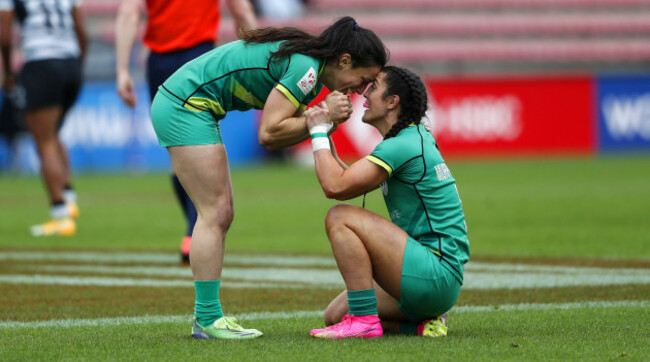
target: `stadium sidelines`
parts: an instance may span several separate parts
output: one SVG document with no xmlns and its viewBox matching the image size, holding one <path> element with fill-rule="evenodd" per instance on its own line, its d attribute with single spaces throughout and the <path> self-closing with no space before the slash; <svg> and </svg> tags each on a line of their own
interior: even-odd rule
<svg viewBox="0 0 650 362">
<path fill-rule="evenodd" d="M 191 321 L 191 316 L 187 315 L 175 316 L 156 316 L 124 317 L 89 319 L 71 319 L 25 322 L 14 322 L 8 321 L 0 322 L 0 329 L 53 327 L 64 328 L 91 326 L 126 325 L 160 323 L 183 323 Z M 510 304 L 481 306 L 461 306 L 453 308 L 449 313 L 467 313 L 503 311 L 555 310 L 588 309 L 632 307 L 646 308 L 650 307 L 650 301 L 591 301 L 587 302 L 565 303 L 547 303 Z M 277 319 L 310 318 L 323 316 L 324 311 L 299 311 L 297 312 L 275 312 L 249 313 L 234 315 L 237 319 L 248 320 Z"/>
<path fill-rule="evenodd" d="M 18 262 L 8 266 L 13 273 L 0 275 L 0 284 L 82 285 L 93 286 L 192 287 L 190 268 L 178 266 L 176 254 L 142 254 L 86 252 L 0 252 L 0 261 Z M 630 284 L 650 284 L 650 268 L 610 268 L 475 262 L 470 261 L 465 267 L 464 290 L 551 288 L 556 287 L 623 285 Z M 225 288 L 287 288 L 342 289 L 344 284 L 332 258 L 308 256 L 259 256 L 228 254 L 224 262 L 223 279 Z M 125 265 L 121 264 L 157 264 L 153 265 Z"/>
</svg>

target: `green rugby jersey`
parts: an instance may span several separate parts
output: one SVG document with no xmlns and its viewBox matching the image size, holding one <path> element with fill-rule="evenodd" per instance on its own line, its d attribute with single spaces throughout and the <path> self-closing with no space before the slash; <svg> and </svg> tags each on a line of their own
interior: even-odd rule
<svg viewBox="0 0 650 362">
<path fill-rule="evenodd" d="M 323 87 L 317 80 L 324 66 L 324 61 L 301 54 L 294 54 L 278 61 L 270 59 L 270 54 L 278 49 L 281 42 L 246 44 L 240 40 L 223 45 L 187 63 L 166 80 L 158 90 L 169 98 L 176 101 L 187 109 L 197 112 L 208 111 L 218 120 L 224 118 L 226 112 L 236 110 L 262 109 L 266 100 L 272 89 L 277 88 L 298 108 L 304 109 L 313 100 Z"/>
<path fill-rule="evenodd" d="M 430 249 L 444 260 L 447 267 L 462 280 L 463 274 L 463 266 L 469 259 L 469 246 L 464 215 L 455 182 L 440 153 L 433 137 L 422 125 L 412 125 L 400 131 L 397 136 L 382 141 L 366 159 L 387 170 L 390 176 L 380 185 L 391 220 L 416 240 Z"/>
</svg>

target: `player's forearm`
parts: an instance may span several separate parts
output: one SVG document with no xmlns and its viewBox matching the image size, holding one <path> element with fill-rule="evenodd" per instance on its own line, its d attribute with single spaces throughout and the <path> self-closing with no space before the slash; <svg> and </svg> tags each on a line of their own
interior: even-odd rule
<svg viewBox="0 0 650 362">
<path fill-rule="evenodd" d="M 306 117 L 302 116 L 303 117 L 293 117 L 285 119 L 277 124 L 269 127 L 261 125 L 258 134 L 260 144 L 270 150 L 275 150 L 295 145 L 307 139 L 309 135 L 306 124 Z"/>
<path fill-rule="evenodd" d="M 329 138 L 331 150 L 332 155 L 337 162 L 344 170 L 348 169 L 349 166 L 346 163 L 342 161 L 338 155 L 335 145 L 331 137 Z"/>
<path fill-rule="evenodd" d="M 255 29 L 257 25 L 256 19 L 252 4 L 249 0 L 228 0 L 228 6 L 232 16 L 235 21 L 235 25 L 237 29 L 250 30 Z"/>
<path fill-rule="evenodd" d="M 346 200 L 357 196 L 350 193 L 353 191 L 345 188 L 344 178 L 345 170 L 336 158 L 332 154 L 330 150 L 326 149 L 322 149 L 314 152 L 315 165 L 316 173 L 326 198 L 340 200 Z"/>
<path fill-rule="evenodd" d="M 128 73 L 130 53 L 136 37 L 140 14 L 137 6 L 132 6 L 129 1 L 123 1 L 119 9 L 116 21 L 115 41 L 116 51 L 116 69 L 118 74 L 123 73 Z"/>
</svg>

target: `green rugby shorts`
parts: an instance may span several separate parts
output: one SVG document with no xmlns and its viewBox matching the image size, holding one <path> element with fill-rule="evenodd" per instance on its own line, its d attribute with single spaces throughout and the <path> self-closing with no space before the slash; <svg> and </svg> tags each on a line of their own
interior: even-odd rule
<svg viewBox="0 0 650 362">
<path fill-rule="evenodd" d="M 401 279 L 401 293 L 400 300 L 396 302 L 401 311 L 413 322 L 418 322 L 423 320 L 440 316 L 449 310 L 456 302 L 460 292 L 461 284 L 443 262 L 438 255 L 434 254 L 430 249 L 409 237 L 406 244 L 404 255 Z"/>
<path fill-rule="evenodd" d="M 157 93 L 152 103 L 151 110 L 151 116 L 153 127 L 156 133 L 160 146 L 165 147 L 187 145 L 201 145 L 223 143 L 219 123 L 210 112 L 193 110 L 183 107 L 181 101 L 176 99 L 161 88 Z"/>
</svg>

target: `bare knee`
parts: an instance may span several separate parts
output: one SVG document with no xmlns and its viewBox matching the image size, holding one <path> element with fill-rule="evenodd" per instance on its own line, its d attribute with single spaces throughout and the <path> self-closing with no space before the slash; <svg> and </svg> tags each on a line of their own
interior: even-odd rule
<svg viewBox="0 0 650 362">
<path fill-rule="evenodd" d="M 346 220 L 347 220 L 351 210 L 352 206 L 345 204 L 337 204 L 329 209 L 325 219 L 325 224 L 326 230 L 328 234 L 332 231 L 345 225 Z"/>
<path fill-rule="evenodd" d="M 204 221 L 210 229 L 215 229 L 221 232 L 226 232 L 229 228 L 234 218 L 234 209 L 233 205 L 232 200 L 223 198 L 225 199 L 220 201 L 215 205 L 210 207 L 207 211 L 203 212 L 199 211 Z"/>
</svg>

